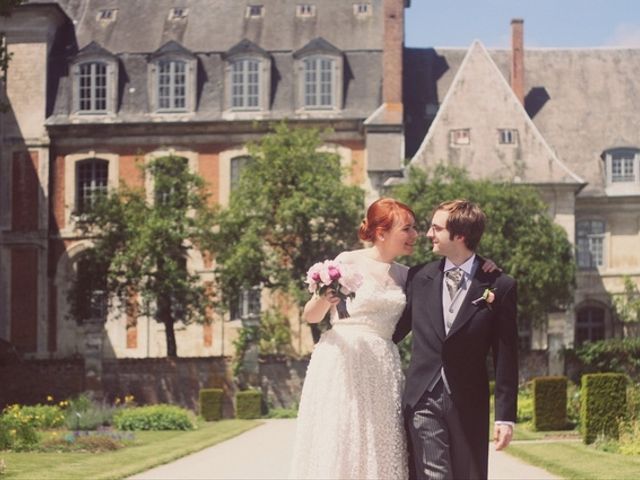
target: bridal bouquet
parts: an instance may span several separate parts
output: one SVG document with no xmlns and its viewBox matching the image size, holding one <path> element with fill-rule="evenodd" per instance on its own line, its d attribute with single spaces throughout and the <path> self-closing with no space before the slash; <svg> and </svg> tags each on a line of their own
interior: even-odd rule
<svg viewBox="0 0 640 480">
<path fill-rule="evenodd" d="M 323 262 L 319 262 L 310 267 L 307 273 L 307 277 L 305 283 L 307 283 L 309 292 L 320 295 L 324 294 L 328 289 L 332 289 L 340 299 L 353 298 L 357 289 L 361 286 L 363 279 L 362 275 L 349 265 L 332 260 L 326 260 Z"/>
</svg>

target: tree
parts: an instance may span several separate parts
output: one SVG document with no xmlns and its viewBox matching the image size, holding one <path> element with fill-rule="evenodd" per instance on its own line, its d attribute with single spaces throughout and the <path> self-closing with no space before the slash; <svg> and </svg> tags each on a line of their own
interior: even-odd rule
<svg viewBox="0 0 640 480">
<path fill-rule="evenodd" d="M 251 159 L 249 166 L 243 170 L 238 183 L 231 193 L 229 207 L 220 213 L 219 228 L 212 247 L 216 252 L 217 272 L 217 284 L 223 300 L 227 305 L 234 301 L 242 289 L 258 286 L 288 294 L 301 307 L 309 297 L 304 282 L 307 269 L 314 263 L 334 256 L 357 243 L 357 231 L 362 214 L 363 192 L 359 187 L 343 184 L 339 155 L 320 150 L 322 143 L 320 132 L 314 129 L 290 128 L 280 123 L 274 131 L 248 147 Z M 315 340 L 320 336 L 316 326 L 312 328 Z"/>
<path fill-rule="evenodd" d="M 546 321 L 547 313 L 565 308 L 572 300 L 573 288 L 575 284 L 575 262 L 573 258 L 573 249 L 565 231 L 553 222 L 548 214 L 548 207 L 533 188 L 527 186 L 470 179 L 464 170 L 441 166 L 431 172 L 415 169 L 411 169 L 408 183 L 398 187 L 392 194 L 413 207 L 419 220 L 429 222 L 433 208 L 443 201 L 464 197 L 479 204 L 487 216 L 488 222 L 479 247 L 479 253 L 493 260 L 504 270 L 518 280 L 518 315 L 522 325 L 538 325 Z M 413 264 L 432 260 L 436 257 L 432 252 L 425 237 L 421 236 L 421 240 L 408 264 Z"/>
<path fill-rule="evenodd" d="M 4 32 L 0 32 L 0 84 L 4 84 L 11 55 L 7 50 L 6 45 Z M 0 0 L 0 16 L 5 17 L 9 17 L 15 8 L 21 4 L 25 0 Z M 5 103 L 0 101 L 0 111 L 3 111 L 6 107 Z"/>
<path fill-rule="evenodd" d="M 623 279 L 624 291 L 621 293 L 611 294 L 613 307 L 617 317 L 624 326 L 625 336 L 637 335 L 638 329 L 640 325 L 640 291 L 632 278 L 624 274 Z"/>
<path fill-rule="evenodd" d="M 74 315 L 78 321 L 86 320 L 100 300 L 96 300 L 95 291 L 106 290 L 110 305 L 137 316 L 143 315 L 153 317 L 165 326 L 168 357 L 178 356 L 174 328 L 177 321 L 185 323 L 206 321 L 208 309 L 212 306 L 211 287 L 203 283 L 198 275 L 189 271 L 186 264 L 189 251 L 203 244 L 213 228 L 215 211 L 209 206 L 203 180 L 189 171 L 186 159 L 173 156 L 167 156 L 153 159 L 142 169 L 152 177 L 154 188 L 153 200 L 149 201 L 144 189 L 135 189 L 122 185 L 119 190 L 106 196 L 94 197 L 85 210 L 78 213 L 78 226 L 84 234 L 92 236 L 94 244 L 83 259 L 86 268 L 73 284 L 69 297 Z"/>
</svg>

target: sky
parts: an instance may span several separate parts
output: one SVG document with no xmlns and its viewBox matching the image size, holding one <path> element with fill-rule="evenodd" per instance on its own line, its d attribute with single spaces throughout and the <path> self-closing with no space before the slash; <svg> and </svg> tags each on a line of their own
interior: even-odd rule
<svg viewBox="0 0 640 480">
<path fill-rule="evenodd" d="M 510 48 L 510 23 L 513 18 L 524 19 L 524 48 L 547 47 L 611 47 L 615 46 L 640 47 L 640 0 L 411 0 L 411 7 L 405 11 L 406 30 L 404 43 L 408 47 L 467 47 L 477 38 L 488 48 Z"/>
</svg>

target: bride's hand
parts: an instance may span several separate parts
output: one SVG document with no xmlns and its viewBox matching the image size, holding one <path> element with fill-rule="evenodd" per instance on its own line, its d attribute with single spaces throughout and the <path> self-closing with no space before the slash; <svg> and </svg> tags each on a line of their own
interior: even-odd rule
<svg viewBox="0 0 640 480">
<path fill-rule="evenodd" d="M 492 260 L 487 258 L 482 267 L 483 271 L 488 273 L 492 272 L 496 270 L 502 272 L 502 269 L 498 267 L 496 263 Z"/>
<path fill-rule="evenodd" d="M 340 298 L 338 297 L 333 289 L 327 289 L 327 290 L 322 296 L 322 298 L 333 306 L 338 304 L 340 300 Z"/>
<path fill-rule="evenodd" d="M 340 300 L 334 291 L 329 289 L 321 295 L 313 295 L 311 299 L 306 304 L 303 311 L 302 318 L 308 323 L 319 323 L 324 317 L 331 307 L 337 305 Z"/>
</svg>

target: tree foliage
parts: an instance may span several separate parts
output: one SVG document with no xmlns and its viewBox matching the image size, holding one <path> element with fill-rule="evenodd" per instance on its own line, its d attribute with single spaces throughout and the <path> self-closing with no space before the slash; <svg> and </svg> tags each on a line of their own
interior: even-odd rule
<svg viewBox="0 0 640 480">
<path fill-rule="evenodd" d="M 151 177 L 154 187 L 153 200 L 149 199 L 144 189 L 135 189 L 122 185 L 119 190 L 94 200 L 89 207 L 78 215 L 78 226 L 85 234 L 93 237 L 93 247 L 87 251 L 83 260 L 87 267 L 84 276 L 77 276 L 69 296 L 74 316 L 80 321 L 86 318 L 93 300 L 91 296 L 97 285 L 104 285 L 110 299 L 120 309 L 136 316 L 150 316 L 165 325 L 168 356 L 177 356 L 174 328 L 176 322 L 206 321 L 207 309 L 212 306 L 210 287 L 203 283 L 199 275 L 188 270 L 187 258 L 190 251 L 204 244 L 214 225 L 215 212 L 208 204 L 203 179 L 189 171 L 186 159 L 172 156 L 153 159 L 143 169 Z"/>
<path fill-rule="evenodd" d="M 625 324 L 640 323 L 640 291 L 638 287 L 631 277 L 627 275 L 623 276 L 624 289 L 623 293 L 612 295 L 613 299 L 612 302 L 618 319 Z"/>
<path fill-rule="evenodd" d="M 343 250 L 353 247 L 357 240 L 357 231 L 362 214 L 363 192 L 359 187 L 345 185 L 342 181 L 342 172 L 339 155 L 321 150 L 322 140 L 320 132 L 314 129 L 292 128 L 280 123 L 274 131 L 248 147 L 252 163 L 243 170 L 238 183 L 231 193 L 229 207 L 220 213 L 218 231 L 213 242 L 217 264 L 217 285 L 223 301 L 228 304 L 235 299 L 241 289 L 259 285 L 273 291 L 287 292 L 301 306 L 310 297 L 304 286 L 305 273 L 310 266 L 317 261 L 333 257 Z"/>
<path fill-rule="evenodd" d="M 442 201 L 464 198 L 478 203 L 489 219 L 477 253 L 493 260 L 504 270 L 518 280 L 518 304 L 520 321 L 526 324 L 537 324 L 546 321 L 546 313 L 563 308 L 572 300 L 572 294 L 575 283 L 575 264 L 572 247 L 564 230 L 553 222 L 548 214 L 548 207 L 533 188 L 527 186 L 470 179 L 464 170 L 441 166 L 430 172 L 412 169 L 407 183 L 398 187 L 393 193 L 396 197 L 412 206 L 425 231 L 433 209 Z M 420 243 L 408 263 L 414 264 L 435 259 L 427 239 L 421 235 Z"/>
</svg>

